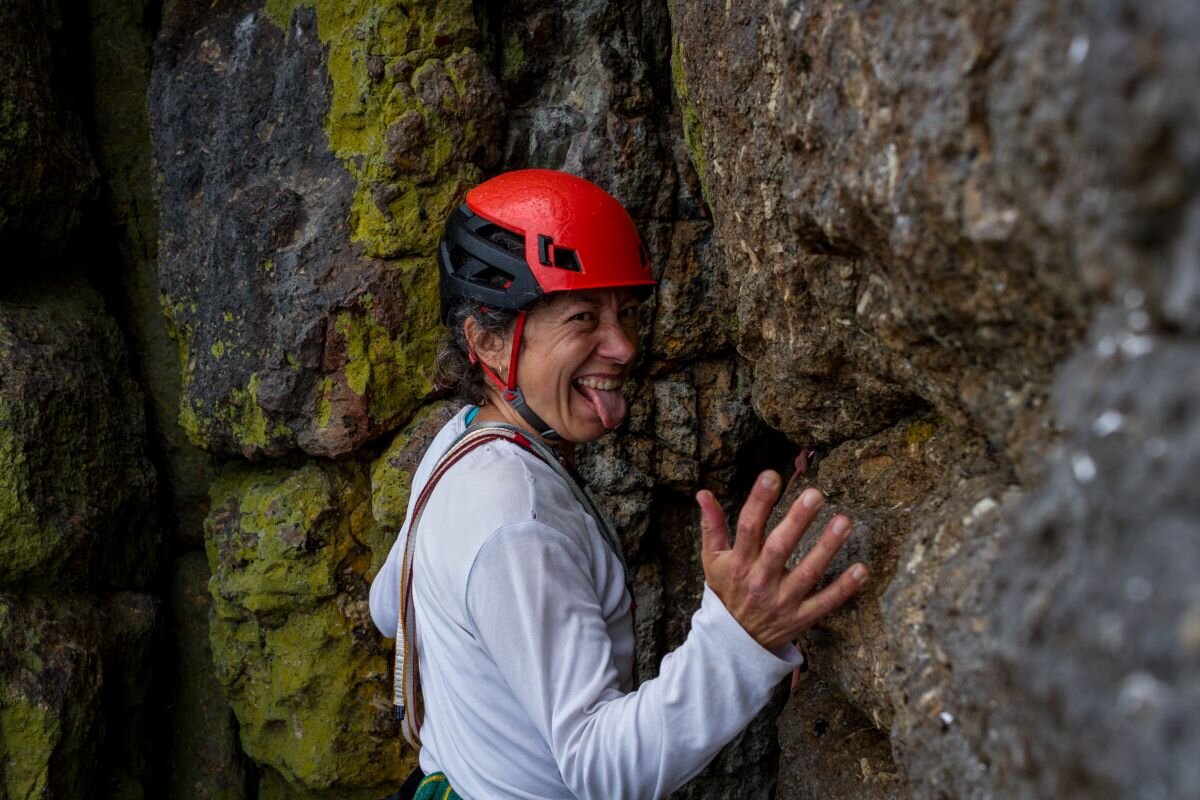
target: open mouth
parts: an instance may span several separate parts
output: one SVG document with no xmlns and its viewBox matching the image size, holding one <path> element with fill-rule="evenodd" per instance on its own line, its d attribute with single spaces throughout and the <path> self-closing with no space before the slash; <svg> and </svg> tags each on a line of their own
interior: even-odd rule
<svg viewBox="0 0 1200 800">
<path fill-rule="evenodd" d="M 582 377 L 572 381 L 573 388 L 580 393 L 592 407 L 605 429 L 611 430 L 618 426 L 626 415 L 626 403 L 621 391 L 624 380 L 612 378 Z"/>
</svg>

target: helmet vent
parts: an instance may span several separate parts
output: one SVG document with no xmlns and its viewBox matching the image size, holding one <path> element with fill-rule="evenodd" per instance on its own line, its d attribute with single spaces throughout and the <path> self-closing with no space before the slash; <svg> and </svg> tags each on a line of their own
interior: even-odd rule
<svg viewBox="0 0 1200 800">
<path fill-rule="evenodd" d="M 524 256 L 524 238 L 519 234 L 490 223 L 480 227 L 477 232 L 478 236 L 502 247 L 510 253 L 519 256 Z"/>
<path fill-rule="evenodd" d="M 493 288 L 504 290 L 508 289 L 512 284 L 514 280 L 513 276 L 495 267 L 488 267 L 474 274 L 470 279 L 472 283 L 486 285 Z"/>
<path fill-rule="evenodd" d="M 581 272 L 581 267 L 575 251 L 571 249 L 557 246 L 554 247 L 554 265 L 559 268 L 577 272 Z"/>
</svg>

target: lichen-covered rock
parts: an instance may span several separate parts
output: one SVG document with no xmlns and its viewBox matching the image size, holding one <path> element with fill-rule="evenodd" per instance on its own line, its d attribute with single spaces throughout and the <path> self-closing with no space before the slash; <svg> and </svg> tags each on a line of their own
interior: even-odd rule
<svg viewBox="0 0 1200 800">
<path fill-rule="evenodd" d="M 238 720 L 243 748 L 252 759 L 278 772 L 297 795 L 333 798 L 381 797 L 395 790 L 416 761 L 391 717 L 390 653 L 368 615 L 366 576 L 373 560 L 372 543 L 381 540 L 370 510 L 370 488 L 366 470 L 351 461 L 260 469 L 237 465 L 227 468 L 213 485 L 206 531 L 214 614 L 211 627 L 211 644 L 218 675 Z"/>
<path fill-rule="evenodd" d="M 0 67 L 0 197 L 0 250 L 6 257 L 0 276 L 6 283 L 25 282 L 30 276 L 28 265 L 51 266 L 67 249 L 97 191 L 97 174 L 79 114 L 80 94 L 73 76 L 76 67 L 69 61 L 70 43 L 69 19 L 74 9 L 55 0 L 15 0 L 0 7 L 0 50 L 6 54 Z"/>
<path fill-rule="evenodd" d="M 0 606 L 0 673 L 3 677 L 3 695 L 0 699 L 0 742 L 3 746 L 1 774 L 8 797 L 84 796 L 91 780 L 102 725 L 100 703 L 102 668 L 99 647 L 100 631 L 87 623 L 95 621 L 96 613 L 84 600 L 51 602 L 1 595 Z"/>
<path fill-rule="evenodd" d="M 153 648 L 159 610 L 156 601 L 147 595 L 120 593 L 99 597 L 0 594 L 0 796 L 19 798 L 103 796 L 128 798 L 144 796 L 150 775 L 148 752 L 155 739 L 149 694 L 151 668 L 147 655 Z"/>
<path fill-rule="evenodd" d="M 457 404 L 445 400 L 423 408 L 392 440 L 384 452 L 371 468 L 372 512 L 378 525 L 394 538 L 406 519 L 412 479 L 432 440 L 458 409 Z M 378 570 L 378 564 L 372 575 Z M 381 554 L 386 557 L 386 550 Z"/>
<path fill-rule="evenodd" d="M 159 532 L 155 514 L 155 477 L 144 451 L 144 422 L 141 393 L 131 379 L 120 333 L 98 294 L 75 281 L 53 283 L 35 292 L 9 293 L 0 303 L 0 584 L 27 583 L 129 587 L 142 585 L 155 573 Z"/>
<path fill-rule="evenodd" d="M 342 455 L 410 417 L 430 391 L 429 378 L 437 335 L 436 271 L 431 257 L 446 214 L 498 155 L 500 105 L 495 83 L 477 49 L 479 33 L 470 3 L 312 3 L 272 0 L 265 5 L 245 1 L 212 9 L 206 3 L 178 2 L 166 6 L 150 94 L 162 220 L 159 257 L 163 305 L 179 348 L 183 384 L 179 419 L 195 443 L 212 451 L 256 457 L 299 450 L 318 455 Z"/>
<path fill-rule="evenodd" d="M 174 686 L 170 743 L 171 748 L 168 796 L 173 799 L 208 798 L 212 800 L 241 800 L 248 796 L 246 766 L 239 746 L 236 722 L 221 684 L 217 681 L 212 650 L 209 641 L 209 620 L 212 601 L 209 591 L 210 572 L 204 552 L 188 552 L 176 559 L 172 585 L 171 600 L 177 681 Z"/>
</svg>

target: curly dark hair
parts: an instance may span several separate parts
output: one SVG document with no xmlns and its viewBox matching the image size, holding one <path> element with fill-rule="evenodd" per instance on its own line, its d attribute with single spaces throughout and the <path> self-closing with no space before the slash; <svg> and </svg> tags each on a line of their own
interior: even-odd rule
<svg viewBox="0 0 1200 800">
<path fill-rule="evenodd" d="M 470 317 L 485 331 L 492 334 L 503 336 L 512 332 L 518 315 L 518 311 L 491 308 L 463 301 L 453 308 L 436 357 L 434 369 L 434 385 L 440 391 L 454 391 L 462 403 L 478 405 L 485 403 L 488 398 L 487 389 L 491 384 L 478 363 L 471 364 L 465 332 L 465 322 Z"/>
</svg>

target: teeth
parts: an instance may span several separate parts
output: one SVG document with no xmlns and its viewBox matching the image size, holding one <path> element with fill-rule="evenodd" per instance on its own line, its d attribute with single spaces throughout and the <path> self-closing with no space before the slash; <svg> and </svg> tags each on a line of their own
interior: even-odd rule
<svg viewBox="0 0 1200 800">
<path fill-rule="evenodd" d="M 589 378 L 581 378 L 574 381 L 577 385 L 579 385 L 600 390 L 611 391 L 620 389 L 622 382 L 618 380 Z"/>
</svg>

